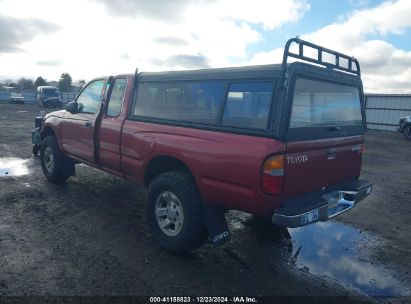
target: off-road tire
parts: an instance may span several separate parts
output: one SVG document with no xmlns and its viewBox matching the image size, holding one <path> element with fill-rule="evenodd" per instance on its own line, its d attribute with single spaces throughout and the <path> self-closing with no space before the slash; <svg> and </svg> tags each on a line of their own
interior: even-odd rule
<svg viewBox="0 0 411 304">
<path fill-rule="evenodd" d="M 48 181 L 55 183 L 62 183 L 68 179 L 72 175 L 74 175 L 74 168 L 75 164 L 73 160 L 67 157 L 61 153 L 57 140 L 55 136 L 46 136 L 42 141 L 40 151 L 40 157 L 42 169 L 44 174 Z M 51 149 L 54 165 L 52 169 L 46 167 L 46 163 L 48 162 L 45 154 L 47 149 Z M 46 152 L 50 154 L 50 150 Z"/>
<path fill-rule="evenodd" d="M 207 240 L 207 236 L 206 228 L 202 214 L 202 201 L 193 178 L 188 173 L 175 171 L 163 173 L 157 176 L 151 183 L 148 190 L 148 194 L 146 212 L 147 220 L 152 234 L 161 247 L 175 254 L 184 254 L 201 246 Z M 156 205 L 157 199 L 165 192 L 171 192 L 177 197 L 182 207 L 184 218 L 182 227 L 179 233 L 174 236 L 167 235 L 160 227 L 156 215 Z"/>
</svg>

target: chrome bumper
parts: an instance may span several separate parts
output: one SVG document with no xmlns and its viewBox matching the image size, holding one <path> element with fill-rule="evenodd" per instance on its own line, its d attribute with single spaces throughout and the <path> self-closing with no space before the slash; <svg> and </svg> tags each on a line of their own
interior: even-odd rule
<svg viewBox="0 0 411 304">
<path fill-rule="evenodd" d="M 371 193 L 373 185 L 370 183 L 362 181 L 363 188 L 352 190 L 338 190 L 324 194 L 320 196 L 321 204 L 316 204 L 316 207 L 307 211 L 299 212 L 298 209 L 294 212 L 290 214 L 290 212 L 282 212 L 281 208 L 277 210 L 275 210 L 272 216 L 272 223 L 280 226 L 293 228 L 307 225 L 319 221 L 324 221 L 334 217 L 352 208 Z"/>
</svg>

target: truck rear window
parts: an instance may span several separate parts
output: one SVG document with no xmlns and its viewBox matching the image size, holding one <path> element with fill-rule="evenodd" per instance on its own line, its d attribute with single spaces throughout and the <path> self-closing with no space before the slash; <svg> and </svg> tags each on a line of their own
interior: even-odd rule
<svg viewBox="0 0 411 304">
<path fill-rule="evenodd" d="M 290 128 L 296 128 L 316 126 L 339 125 L 361 125 L 362 123 L 360 96 L 358 87 L 343 85 L 327 82 L 300 78 L 296 80 L 293 101 Z"/>
</svg>

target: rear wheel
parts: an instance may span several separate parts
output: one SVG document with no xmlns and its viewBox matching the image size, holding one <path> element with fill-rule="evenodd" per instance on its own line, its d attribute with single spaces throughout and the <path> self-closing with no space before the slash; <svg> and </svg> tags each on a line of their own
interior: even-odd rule
<svg viewBox="0 0 411 304">
<path fill-rule="evenodd" d="M 403 133 L 402 131 L 404 137 L 409 140 L 411 140 L 411 126 L 406 126 L 405 128 L 404 126 Z"/>
<path fill-rule="evenodd" d="M 40 151 L 40 156 L 42 169 L 44 174 L 49 181 L 55 183 L 62 183 L 72 175 L 74 174 L 74 161 L 62 154 L 59 148 L 57 140 L 55 136 L 46 136 L 42 141 Z"/>
<path fill-rule="evenodd" d="M 189 174 L 181 172 L 168 172 L 158 175 L 149 186 L 147 209 L 147 218 L 150 229 L 154 237 L 163 248 L 174 253 L 181 254 L 196 249 L 204 243 L 207 237 L 206 230 L 201 210 L 202 206 L 202 202 L 195 184 L 192 178 Z"/>
</svg>

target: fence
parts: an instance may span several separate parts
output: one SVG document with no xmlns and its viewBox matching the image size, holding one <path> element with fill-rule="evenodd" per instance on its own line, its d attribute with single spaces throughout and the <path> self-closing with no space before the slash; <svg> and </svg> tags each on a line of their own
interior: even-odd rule
<svg viewBox="0 0 411 304">
<path fill-rule="evenodd" d="M 374 129 L 395 131 L 398 127 L 399 117 L 407 116 L 411 115 L 411 94 L 366 94 L 365 98 L 365 102 L 367 125 L 369 129 Z"/>
<path fill-rule="evenodd" d="M 36 101 L 36 91 L 32 90 L 23 90 L 19 92 L 23 95 L 23 96 L 26 103 L 35 103 Z M 64 105 L 65 104 L 74 100 L 76 96 L 76 93 L 68 92 L 61 92 L 61 97 Z M 9 102 L 11 96 L 11 92 L 9 91 L 0 91 L 0 103 Z"/>
<path fill-rule="evenodd" d="M 411 116 L 411 94 L 366 94 L 365 99 L 365 105 L 367 121 L 367 125 L 369 129 L 375 129 L 395 131 L 398 126 L 399 117 L 407 116 Z M 28 90 L 24 90 L 20 92 L 23 94 L 26 103 L 36 103 L 36 91 Z M 61 96 L 64 104 L 65 104 L 75 99 L 77 93 L 67 92 L 61 92 Z M 9 102 L 11 93 L 10 91 L 0 91 L 0 102 Z"/>
</svg>

